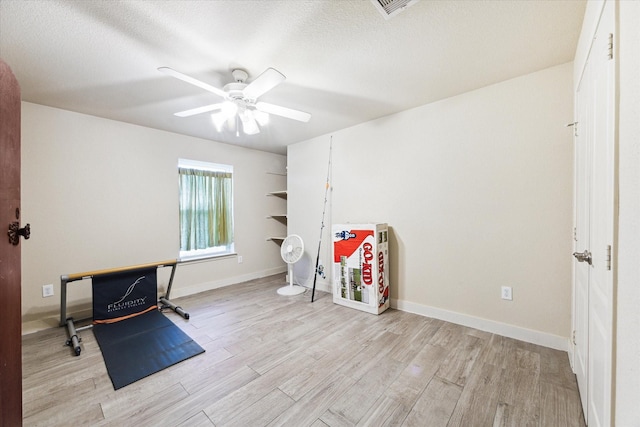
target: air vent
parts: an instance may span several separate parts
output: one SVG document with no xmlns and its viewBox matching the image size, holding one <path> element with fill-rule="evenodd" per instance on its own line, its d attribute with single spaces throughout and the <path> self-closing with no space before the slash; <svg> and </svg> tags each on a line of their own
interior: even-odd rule
<svg viewBox="0 0 640 427">
<path fill-rule="evenodd" d="M 415 3 L 420 0 L 371 0 L 378 10 L 386 19 L 390 19 L 403 11 L 407 8 Z"/>
</svg>

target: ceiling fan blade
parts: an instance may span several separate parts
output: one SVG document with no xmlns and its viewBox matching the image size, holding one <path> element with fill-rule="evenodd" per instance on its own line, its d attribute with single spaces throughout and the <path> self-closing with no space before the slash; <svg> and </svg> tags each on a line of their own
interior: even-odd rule
<svg viewBox="0 0 640 427">
<path fill-rule="evenodd" d="M 258 110 L 263 111 L 267 113 L 281 116 L 287 118 L 303 122 L 307 122 L 311 119 L 311 114 L 305 112 L 284 107 L 268 103 L 263 102 L 259 102 L 255 105 Z"/>
<path fill-rule="evenodd" d="M 268 68 L 248 85 L 243 91 L 243 94 L 246 98 L 254 100 L 281 83 L 287 78 L 284 75 L 278 71 L 272 68 Z"/>
<path fill-rule="evenodd" d="M 187 110 L 180 112 L 174 113 L 175 116 L 182 117 L 187 117 L 199 114 L 208 112 L 222 109 L 224 105 L 223 103 L 218 103 Z"/>
<path fill-rule="evenodd" d="M 168 67 L 162 67 L 158 68 L 158 72 L 159 71 L 183 81 L 191 84 L 213 93 L 224 98 L 227 94 L 223 90 L 210 85 L 194 78 L 174 70 Z"/>
</svg>

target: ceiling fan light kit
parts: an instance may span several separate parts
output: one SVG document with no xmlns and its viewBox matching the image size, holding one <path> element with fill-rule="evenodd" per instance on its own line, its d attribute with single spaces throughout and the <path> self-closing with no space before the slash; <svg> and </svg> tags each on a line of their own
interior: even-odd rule
<svg viewBox="0 0 640 427">
<path fill-rule="evenodd" d="M 258 102 L 258 98 L 283 82 L 286 78 L 283 74 L 273 68 L 268 68 L 249 84 L 245 83 L 248 78 L 248 74 L 245 70 L 239 69 L 232 70 L 232 75 L 235 81 L 226 85 L 220 89 L 167 67 L 159 67 L 159 71 L 222 97 L 225 101 L 174 113 L 179 117 L 186 117 L 211 112 L 211 119 L 217 131 L 221 133 L 225 125 L 231 132 L 235 131 L 238 137 L 240 133 L 240 124 L 244 134 L 250 135 L 259 134 L 261 126 L 266 126 L 269 122 L 269 115 L 272 114 L 307 123 L 311 117 L 309 113 L 265 102 Z"/>
</svg>

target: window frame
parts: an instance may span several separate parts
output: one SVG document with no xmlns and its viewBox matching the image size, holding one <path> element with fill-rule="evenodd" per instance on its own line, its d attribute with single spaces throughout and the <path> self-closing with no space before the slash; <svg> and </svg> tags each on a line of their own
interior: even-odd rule
<svg viewBox="0 0 640 427">
<path fill-rule="evenodd" d="M 224 172 L 232 174 L 230 204 L 231 202 L 231 223 L 233 240 L 230 244 L 215 246 L 203 249 L 182 250 L 181 246 L 182 236 L 182 227 L 178 219 L 178 259 L 181 261 L 194 260 L 208 258 L 221 258 L 236 255 L 235 248 L 234 194 L 233 189 L 233 165 L 215 163 L 179 158 L 177 167 L 178 171 L 178 208 L 179 216 L 182 209 L 182 195 L 180 189 L 180 168 L 194 169 L 217 172 Z"/>
</svg>

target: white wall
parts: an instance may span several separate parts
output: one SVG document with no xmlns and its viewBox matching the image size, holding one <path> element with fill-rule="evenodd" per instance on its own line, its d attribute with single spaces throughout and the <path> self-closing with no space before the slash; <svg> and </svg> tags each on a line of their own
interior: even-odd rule
<svg viewBox="0 0 640 427">
<path fill-rule="evenodd" d="M 616 426 L 640 426 L 640 411 L 637 406 L 640 393 L 640 308 L 640 104 L 640 38 L 638 30 L 640 19 L 640 2 L 632 1 L 621 1 L 618 8 L 619 36 L 619 147 L 619 218 L 617 272 L 616 355 L 615 393 L 616 397 L 615 412 Z"/>
<path fill-rule="evenodd" d="M 572 63 L 568 63 L 333 133 L 331 190 L 321 258 L 330 260 L 329 224 L 347 222 L 387 221 L 391 228 L 391 303 L 401 309 L 438 317 L 566 350 L 570 327 L 572 204 L 572 132 L 563 125 L 572 121 Z M 307 241 L 306 258 L 295 271 L 302 284 L 311 285 L 320 228 L 330 135 L 288 146 L 289 233 L 298 233 Z M 500 300 L 500 286 L 513 286 L 513 302 Z M 327 290 L 329 281 L 318 281 Z"/>
<path fill-rule="evenodd" d="M 265 218 L 268 214 L 285 209 L 276 198 L 266 196 L 267 192 L 285 188 L 286 180 L 283 175 L 286 169 L 286 157 L 142 127 L 29 103 L 22 103 L 22 220 L 32 225 L 31 239 L 22 243 L 22 311 L 26 329 L 39 327 L 36 320 L 49 326 L 56 323 L 59 310 L 60 275 L 176 259 L 179 251 L 177 161 L 182 158 L 234 165 L 235 248 L 244 257 L 241 265 L 235 257 L 178 265 L 171 296 L 176 297 L 286 270 L 276 245 L 265 240 L 268 235 L 283 234 L 283 226 Z M 90 300 L 90 282 L 74 282 L 69 284 L 71 312 L 85 308 Z M 42 285 L 54 283 L 56 297 L 42 299 Z M 162 290 L 167 286 L 169 269 L 161 269 L 159 280 Z"/>
</svg>

